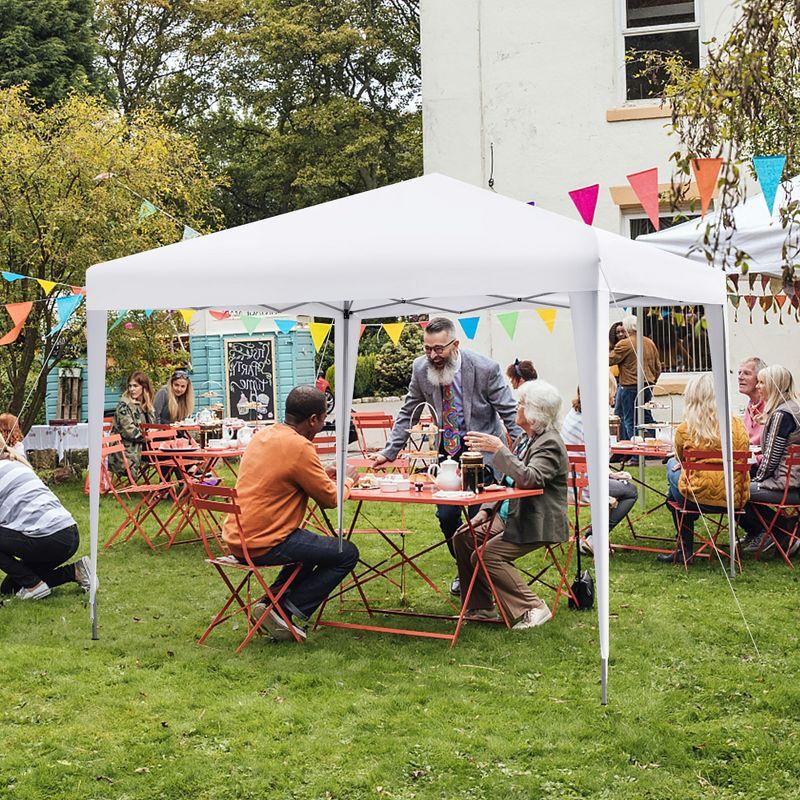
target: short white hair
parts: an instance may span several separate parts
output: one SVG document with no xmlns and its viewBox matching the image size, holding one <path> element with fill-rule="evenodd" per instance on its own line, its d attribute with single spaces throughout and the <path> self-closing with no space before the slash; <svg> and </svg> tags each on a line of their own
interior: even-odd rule
<svg viewBox="0 0 800 800">
<path fill-rule="evenodd" d="M 628 334 L 637 332 L 637 317 L 634 315 L 629 315 L 624 317 L 621 324 L 622 324 L 624 329 Z"/>
<path fill-rule="evenodd" d="M 526 419 L 536 432 L 542 432 L 549 429 L 557 428 L 558 419 L 561 407 L 562 400 L 556 388 L 545 381 L 539 380 L 526 382 L 518 389 L 518 398 Z"/>
</svg>

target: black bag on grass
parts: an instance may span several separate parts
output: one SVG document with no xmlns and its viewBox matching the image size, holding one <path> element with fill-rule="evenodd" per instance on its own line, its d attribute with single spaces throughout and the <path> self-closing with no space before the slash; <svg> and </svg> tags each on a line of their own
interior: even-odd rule
<svg viewBox="0 0 800 800">
<path fill-rule="evenodd" d="M 595 595 L 593 578 L 588 570 L 582 571 L 581 564 L 580 531 L 577 474 L 573 469 L 573 483 L 575 518 L 575 545 L 577 553 L 577 568 L 576 577 L 571 586 L 571 591 L 568 601 L 568 608 L 575 610 L 585 611 L 593 608 Z"/>
</svg>

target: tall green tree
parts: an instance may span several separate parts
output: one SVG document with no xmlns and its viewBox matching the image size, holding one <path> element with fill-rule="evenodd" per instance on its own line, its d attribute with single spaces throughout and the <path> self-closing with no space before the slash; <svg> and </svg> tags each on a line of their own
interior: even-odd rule
<svg viewBox="0 0 800 800">
<path fill-rule="evenodd" d="M 800 60 L 800 4 L 795 0 L 742 0 L 736 4 L 737 20 L 727 36 L 710 42 L 704 66 L 696 71 L 680 59 L 659 53 L 645 54 L 646 69 L 667 74 L 669 78 L 663 99 L 671 105 L 672 128 L 682 145 L 671 157 L 675 167 L 673 195 L 676 203 L 683 203 L 692 176 L 690 163 L 693 158 L 722 157 L 726 162 L 720 176 L 715 206 L 718 211 L 716 221 L 708 226 L 701 246 L 709 260 L 736 266 L 746 272 L 749 262 L 749 253 L 733 245 L 729 233 L 737 227 L 732 210 L 746 198 L 747 176 L 755 177 L 747 163 L 754 155 L 785 154 L 787 158 L 784 178 L 795 176 L 800 170 Z M 783 255 L 785 283 L 794 280 L 796 265 L 800 264 L 800 203 L 794 201 L 781 210 L 782 223 L 787 232 Z"/>
<path fill-rule="evenodd" d="M 157 212 L 141 220 L 138 211 L 141 201 L 130 189 L 199 231 L 217 227 L 220 219 L 211 202 L 215 186 L 202 163 L 195 144 L 166 126 L 152 111 L 123 117 L 94 97 L 72 95 L 49 109 L 19 88 L 0 91 L 0 261 L 3 270 L 68 285 L 84 285 L 86 269 L 92 264 L 180 240 L 182 229 L 174 221 Z M 17 343 L 0 348 L 0 404 L 21 416 L 24 429 L 36 418 L 45 395 L 47 375 L 63 357 L 74 357 L 84 347 L 82 326 L 71 326 L 58 336 L 47 337 L 56 320 L 55 299 L 70 289 L 57 288 L 47 297 L 34 279 L 0 283 L 1 303 L 33 301 L 33 309 Z"/>
<path fill-rule="evenodd" d="M 4 0 L 0 5 L 0 88 L 26 83 L 32 95 L 51 105 L 64 98 L 70 90 L 98 89 L 94 66 L 96 40 L 92 28 L 93 0 Z"/>
</svg>

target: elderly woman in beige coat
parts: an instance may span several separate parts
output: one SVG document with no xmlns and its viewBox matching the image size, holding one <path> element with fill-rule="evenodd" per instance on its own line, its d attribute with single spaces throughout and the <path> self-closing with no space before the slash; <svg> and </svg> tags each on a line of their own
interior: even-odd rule
<svg viewBox="0 0 800 800">
<path fill-rule="evenodd" d="M 516 421 L 524 432 L 509 449 L 502 440 L 489 434 L 470 432 L 465 439 L 470 449 L 493 454 L 493 468 L 505 475 L 504 482 L 517 488 L 544 490 L 541 495 L 509 501 L 494 518 L 490 531 L 486 531 L 495 503 L 486 503 L 471 522 L 491 537 L 484 551 L 483 559 L 507 618 L 514 622 L 513 629 L 528 629 L 544 624 L 551 619 L 550 609 L 530 588 L 522 575 L 513 565 L 514 561 L 540 547 L 567 541 L 569 534 L 566 512 L 567 498 L 568 456 L 563 442 L 556 428 L 561 400 L 556 388 L 541 380 L 524 383 L 520 389 Z M 463 525 L 454 540 L 463 597 L 471 580 L 476 560 L 472 533 Z M 492 619 L 498 617 L 490 588 L 484 575 L 479 571 L 468 604 L 468 616 L 477 619 Z"/>
</svg>

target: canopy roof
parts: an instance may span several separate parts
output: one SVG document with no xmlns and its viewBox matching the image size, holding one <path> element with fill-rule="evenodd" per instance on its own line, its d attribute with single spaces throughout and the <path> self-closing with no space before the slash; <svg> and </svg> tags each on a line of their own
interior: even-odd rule
<svg viewBox="0 0 800 800">
<path fill-rule="evenodd" d="M 310 302 L 348 309 L 356 316 L 383 316 L 429 309 L 458 313 L 494 306 L 569 305 L 568 292 L 611 290 L 610 302 L 628 306 L 724 302 L 724 285 L 716 271 L 663 251 L 438 174 L 430 175 L 93 266 L 87 272 L 87 307 L 92 310 L 228 307 L 261 304 L 281 313 L 299 310 Z"/>
<path fill-rule="evenodd" d="M 763 195 L 759 194 L 748 199 L 734 208 L 735 232 L 729 230 L 732 245 L 747 253 L 751 259 L 750 271 L 777 276 L 782 275 L 782 249 L 789 231 L 783 228 L 778 215 L 770 216 Z M 654 245 L 668 252 L 707 264 L 706 254 L 702 248 L 703 239 L 708 225 L 717 219 L 717 213 L 706 215 L 705 219 L 694 219 L 673 227 L 638 237 L 637 241 Z M 776 197 L 776 208 L 786 207 L 792 198 L 800 200 L 800 175 L 780 185 Z M 733 264 L 724 264 L 728 272 L 736 273 L 741 270 Z M 723 267 L 724 253 L 717 253 L 717 266 Z"/>
</svg>

